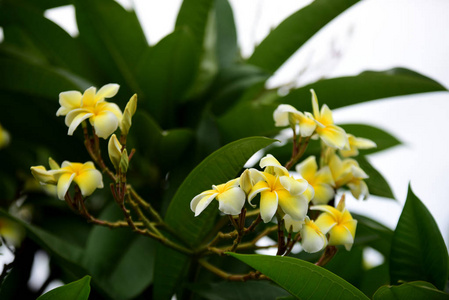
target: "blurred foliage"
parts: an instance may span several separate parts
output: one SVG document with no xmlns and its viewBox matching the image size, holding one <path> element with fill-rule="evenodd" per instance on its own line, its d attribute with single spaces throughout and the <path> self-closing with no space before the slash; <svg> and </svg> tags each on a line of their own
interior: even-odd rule
<svg viewBox="0 0 449 300">
<path fill-rule="evenodd" d="M 291 104 L 303 111 L 311 109 L 309 89 L 314 88 L 331 109 L 383 98 L 445 90 L 438 82 L 412 71 L 403 69 L 364 72 L 356 76 L 322 79 L 309 85 L 295 88 L 283 95 L 265 87 L 266 81 L 297 51 L 323 27 L 358 2 L 354 0 L 318 0 L 294 13 L 268 34 L 248 59 L 242 58 L 239 52 L 233 12 L 227 0 L 184 0 L 177 17 L 175 30 L 155 45 L 149 47 L 135 12 L 126 10 L 113 0 L 2 0 L 0 4 L 0 24 L 5 37 L 0 46 L 0 123 L 11 135 L 10 145 L 0 151 L 0 215 L 17 220 L 26 229 L 27 235 L 1 285 L 0 299 L 18 299 L 23 295 L 36 298 L 39 292 L 30 290 L 27 284 L 35 252 L 43 248 L 51 257 L 50 278 L 73 282 L 38 299 L 87 299 L 90 290 L 90 299 L 170 299 L 174 293 L 180 299 L 273 299 L 277 296 L 317 297 L 321 299 L 350 298 L 399 299 L 410 298 L 417 291 L 425 298 L 446 299 L 448 295 L 441 292 L 447 281 L 447 250 L 431 215 L 411 191 L 397 228 L 394 232 L 373 220 L 360 216 L 355 245 L 351 253 L 340 251 L 327 270 L 295 258 L 234 255 L 240 260 L 270 277 L 276 284 L 267 282 L 233 283 L 221 282 L 199 267 L 194 257 L 177 252 L 143 236 L 134 236 L 129 229 L 111 229 L 94 227 L 69 211 L 68 207 L 51 195 L 43 192 L 29 172 L 30 165 L 46 164 L 49 156 L 56 160 L 85 161 L 90 159 L 84 150 L 81 131 L 68 138 L 63 119 L 55 117 L 59 92 L 117 83 L 121 88 L 114 100 L 122 109 L 135 92 L 140 101 L 127 144 L 137 149 L 129 170 L 128 179 L 139 193 L 163 215 L 167 223 L 186 240 L 185 244 L 194 247 L 207 239 L 215 221 L 220 219 L 216 210 L 211 209 L 195 219 L 188 206 L 192 197 L 216 182 L 225 182 L 238 174 L 247 160 L 257 151 L 273 143 L 272 139 L 253 136 L 275 137 L 280 131 L 272 121 L 273 110 L 281 103 Z M 400 144 L 397 139 L 381 129 L 359 124 L 342 126 L 356 135 L 371 139 L 379 145 L 376 149 L 361 151 L 365 155 Z M 73 37 L 43 15 L 47 9 L 68 4 L 75 6 L 79 35 Z M 88 205 L 93 214 L 114 220 L 119 212 L 111 204 L 111 198 L 105 188 L 89 198 Z M 358 161 L 371 178 L 367 183 L 372 194 L 394 199 L 388 183 L 362 156 Z M 373 268 L 367 266 L 362 256 L 366 247 L 374 248 L 384 256 L 385 263 Z M 288 161 L 291 144 L 271 146 L 270 150 L 281 161 Z M 248 268 L 232 258 L 223 258 L 224 266 L 235 272 L 247 272 Z M 395 287 L 379 287 L 385 284 L 400 284 L 400 279 L 412 282 Z M 306 154 L 315 154 L 319 151 L 311 146 Z M 291 256 L 313 260 L 303 254 Z"/>
</svg>

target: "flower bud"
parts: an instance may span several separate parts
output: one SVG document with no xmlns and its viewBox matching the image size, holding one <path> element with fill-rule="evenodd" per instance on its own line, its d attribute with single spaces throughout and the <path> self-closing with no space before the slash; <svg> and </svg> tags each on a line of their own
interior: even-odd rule
<svg viewBox="0 0 449 300">
<path fill-rule="evenodd" d="M 135 114 L 137 106 L 137 94 L 134 94 L 129 101 L 126 106 L 124 112 L 123 117 L 120 124 L 120 127 L 122 135 L 127 135 L 132 124 L 132 116 Z"/>
<path fill-rule="evenodd" d="M 109 138 L 108 149 L 109 157 L 116 170 L 118 171 L 121 163 L 122 154 L 121 150 L 122 146 L 118 140 L 115 134 L 114 134 Z"/>
<path fill-rule="evenodd" d="M 124 173 L 126 173 L 129 165 L 129 161 L 128 154 L 126 148 L 125 148 L 122 153 L 121 155 L 119 167 L 121 172 Z"/>
</svg>

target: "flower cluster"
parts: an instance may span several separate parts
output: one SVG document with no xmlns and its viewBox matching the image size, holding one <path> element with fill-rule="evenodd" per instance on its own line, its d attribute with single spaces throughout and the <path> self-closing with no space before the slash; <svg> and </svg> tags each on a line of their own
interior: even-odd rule
<svg viewBox="0 0 449 300">
<path fill-rule="evenodd" d="M 255 197 L 259 195 L 260 219 L 267 224 L 275 216 L 287 232 L 299 232 L 303 249 L 308 252 L 317 252 L 328 246 L 343 245 L 349 250 L 353 244 L 357 222 L 345 208 L 344 194 L 336 208 L 328 204 L 335 199 L 337 189 L 347 186 L 356 198 L 366 198 L 369 192 L 366 183 L 362 180 L 368 177 L 355 160 L 347 157 L 358 155 L 358 150 L 376 147 L 375 143 L 367 139 L 358 138 L 346 133 L 344 129 L 334 124 L 331 110 L 324 104 L 320 111 L 316 93 L 312 90 L 312 100 L 313 114 L 309 112 L 300 112 L 290 105 L 281 105 L 275 110 L 273 115 L 276 126 L 290 126 L 293 130 L 294 149 L 291 160 L 284 166 L 272 155 L 268 154 L 260 160 L 259 165 L 262 171 L 253 168 L 245 170 L 240 177 L 217 186 L 213 185 L 211 190 L 204 191 L 191 200 L 191 209 L 197 217 L 214 199 L 218 201 L 220 211 L 229 215 L 239 215 L 243 212 L 246 201 L 255 209 Z M 315 156 L 310 156 L 295 166 L 296 174 L 288 171 L 303 155 L 310 139 L 321 139 L 321 153 L 319 165 Z M 322 211 L 319 215 L 313 214 L 307 215 L 311 211 Z"/>
</svg>

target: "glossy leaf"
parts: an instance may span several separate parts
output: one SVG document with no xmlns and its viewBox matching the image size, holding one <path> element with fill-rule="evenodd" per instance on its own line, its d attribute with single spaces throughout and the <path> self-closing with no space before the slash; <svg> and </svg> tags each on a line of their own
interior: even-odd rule
<svg viewBox="0 0 449 300">
<path fill-rule="evenodd" d="M 437 300 L 442 300 L 449 299 L 449 294 L 443 292 L 438 290 L 431 284 L 427 282 L 421 281 L 415 281 L 396 286 L 384 286 L 378 289 L 378 291 L 373 295 L 373 300 L 399 300 L 403 299 L 412 300 L 430 299 Z"/>
<path fill-rule="evenodd" d="M 194 217 L 193 213 L 190 209 L 190 201 L 198 194 L 205 190 L 210 189 L 213 184 L 220 184 L 236 177 L 248 159 L 256 152 L 274 142 L 274 140 L 261 137 L 254 137 L 236 141 L 221 148 L 210 155 L 199 164 L 188 176 L 181 185 L 169 205 L 165 218 L 165 222 L 176 231 L 178 235 L 183 237 L 192 247 L 198 247 L 199 243 L 204 239 L 214 225 L 214 220 L 218 212 L 216 203 L 213 203 L 204 211 L 198 217 Z M 190 260 L 187 256 L 169 249 L 159 246 L 157 251 L 154 281 L 154 298 L 164 298 L 171 297 L 178 282 L 180 277 L 184 275 L 185 269 Z"/>
<path fill-rule="evenodd" d="M 145 52 L 135 69 L 136 80 L 139 84 L 142 90 L 142 96 L 139 102 L 139 106 L 150 112 L 152 116 L 163 128 L 174 127 L 178 122 L 175 108 L 177 103 L 181 102 L 194 79 L 196 75 L 198 63 L 199 54 L 196 50 L 192 34 L 187 30 L 183 29 L 179 29 L 168 35 L 150 50 Z"/>
<path fill-rule="evenodd" d="M 325 265 L 325 268 L 330 271 L 339 276 L 348 282 L 357 287 L 359 285 L 361 278 L 360 274 L 363 274 L 363 248 L 361 247 L 353 246 L 349 252 L 343 247 L 339 247 L 337 253 L 328 264 Z"/>
<path fill-rule="evenodd" d="M 57 300 L 61 299 L 68 300 L 88 300 L 90 292 L 90 282 L 91 276 L 86 276 L 78 280 L 70 283 L 63 286 L 58 287 L 48 292 L 37 298 L 37 300 Z"/>
<path fill-rule="evenodd" d="M 217 0 L 214 7 L 216 27 L 216 51 L 218 63 L 221 68 L 225 68 L 230 66 L 233 63 L 237 61 L 239 57 L 239 53 L 237 41 L 237 36 L 234 18 L 232 8 L 227 0 Z"/>
<path fill-rule="evenodd" d="M 141 62 L 142 57 L 149 47 L 135 12 L 126 10 L 116 2 L 111 0 L 98 0 L 94 1 L 84 0 L 76 0 L 74 2 L 76 13 L 76 18 L 81 40 L 90 51 L 94 57 L 96 62 L 100 65 L 103 72 L 110 82 L 120 83 L 128 96 L 134 93 L 142 94 L 136 75 L 135 69 Z"/>
<path fill-rule="evenodd" d="M 264 281 L 233 282 L 232 282 L 224 282 L 208 284 L 194 284 L 187 287 L 200 296 L 206 299 L 213 300 L 226 300 L 230 299 L 237 300 L 272 300 L 278 297 L 289 296 L 290 294 L 278 286 L 272 283 Z"/>
<path fill-rule="evenodd" d="M 258 66 L 267 71 L 273 73 L 298 49 L 328 23 L 358 1 L 354 0 L 316 0 L 306 7 L 301 9 L 286 19 L 276 28 L 258 45 L 249 59 L 248 63 Z"/>
<path fill-rule="evenodd" d="M 389 284 L 390 280 L 389 275 L 389 265 L 387 261 L 385 263 L 367 270 L 364 273 L 359 287 L 361 291 L 365 293 L 368 297 L 372 298 L 374 294 L 381 286 Z"/>
<path fill-rule="evenodd" d="M 290 293 L 300 299 L 368 299 L 363 293 L 340 277 L 325 269 L 305 261 L 288 257 L 238 254 L 234 253 L 227 253 L 249 265 L 267 276 Z"/>
<path fill-rule="evenodd" d="M 198 48 L 200 49 L 203 45 L 204 35 L 205 37 L 206 26 L 212 6 L 214 1 L 210 0 L 183 0 L 180 10 L 178 14 L 175 27 L 178 28 L 188 28 L 193 35 L 196 42 Z"/>
<path fill-rule="evenodd" d="M 388 183 L 385 179 L 369 162 L 364 156 L 357 156 L 355 159 L 357 160 L 360 166 L 366 173 L 370 177 L 364 180 L 368 186 L 370 194 L 386 198 L 395 199 L 392 191 Z"/>
<path fill-rule="evenodd" d="M 430 213 L 422 202 L 417 197 L 409 187 L 407 199 L 397 225 L 392 242 L 390 261 L 390 270 L 391 282 L 396 283 L 400 281 L 415 281 L 420 280 L 427 281 L 433 284 L 441 290 L 445 287 L 448 276 L 448 252 L 440 231 L 435 221 Z"/>
<path fill-rule="evenodd" d="M 113 230 L 105 227 L 96 226 L 92 230 L 88 238 L 83 259 L 83 264 L 89 271 L 95 279 L 109 296 L 115 299 L 130 299 L 140 294 L 151 282 L 153 278 L 154 252 L 154 246 L 155 242 L 150 238 L 133 234 L 130 228 L 117 228 Z M 114 202 L 110 204 L 106 209 L 100 218 L 104 220 L 114 221 L 123 219 L 123 215 L 121 211 Z"/>
<path fill-rule="evenodd" d="M 389 256 L 391 247 L 391 243 L 393 236 L 393 231 L 389 228 L 382 224 L 367 217 L 353 213 L 352 214 L 353 218 L 358 221 L 357 226 L 354 245 L 359 245 L 368 246 L 373 248 L 381 253 L 387 260 Z"/>
</svg>

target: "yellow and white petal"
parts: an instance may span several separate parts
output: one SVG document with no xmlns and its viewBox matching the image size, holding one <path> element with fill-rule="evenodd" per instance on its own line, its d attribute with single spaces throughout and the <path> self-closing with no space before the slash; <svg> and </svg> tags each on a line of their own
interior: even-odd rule
<svg viewBox="0 0 449 300">
<path fill-rule="evenodd" d="M 328 233 L 334 226 L 338 225 L 338 223 L 335 217 L 330 214 L 326 212 L 324 212 L 320 214 L 320 216 L 316 219 L 315 223 L 321 230 L 324 234 Z"/>
<path fill-rule="evenodd" d="M 88 119 L 93 116 L 93 113 L 84 112 L 80 110 L 79 112 L 71 111 L 66 117 L 66 124 L 69 123 L 68 135 L 72 135 L 75 130 L 84 120 Z"/>
<path fill-rule="evenodd" d="M 318 100 L 315 92 L 312 88 L 310 91 L 312 95 L 312 100 L 313 114 L 315 118 L 319 118 L 320 116 Z"/>
<path fill-rule="evenodd" d="M 356 199 L 360 199 L 361 196 L 363 200 L 364 200 L 368 198 L 369 194 L 368 186 L 366 184 L 363 180 L 353 180 L 353 181 L 347 184 L 352 194 Z"/>
<path fill-rule="evenodd" d="M 271 189 L 269 188 L 268 184 L 264 181 L 260 181 L 254 185 L 248 195 L 248 200 L 249 204 L 253 207 L 257 206 L 251 203 L 251 202 L 254 197 L 258 194 Z"/>
<path fill-rule="evenodd" d="M 315 194 L 311 202 L 315 205 L 323 205 L 328 204 L 330 200 L 334 197 L 335 193 L 335 191 L 333 187 L 327 184 L 318 184 L 314 186 Z"/>
<path fill-rule="evenodd" d="M 56 116 L 63 116 L 70 112 L 71 110 L 82 107 L 81 106 L 81 100 L 82 94 L 78 91 L 66 91 L 68 92 L 63 92 L 59 94 L 59 103 L 61 106 L 58 110 L 56 114 Z"/>
<path fill-rule="evenodd" d="M 298 116 L 299 120 L 300 135 L 303 137 L 307 137 L 311 136 L 314 132 L 316 128 L 317 125 L 313 117 L 310 113 L 306 113 L 306 114 L 302 116 Z"/>
<path fill-rule="evenodd" d="M 95 99 L 96 89 L 95 87 L 91 87 L 84 91 L 82 98 L 81 99 L 81 107 L 93 107 L 96 105 L 97 101 Z"/>
<path fill-rule="evenodd" d="M 249 194 L 253 186 L 253 182 L 251 176 L 251 171 L 248 169 L 246 169 L 241 175 L 239 178 L 239 184 L 242 189 L 245 193 L 245 194 Z"/>
<path fill-rule="evenodd" d="M 342 149 L 346 146 L 347 142 L 347 138 L 346 133 L 342 128 L 335 125 L 329 125 L 324 128 L 321 128 L 317 127 L 317 132 L 323 142 L 328 146 L 333 148 Z"/>
<path fill-rule="evenodd" d="M 350 231 L 345 226 L 341 225 L 337 225 L 332 228 L 329 232 L 329 245 L 342 245 L 353 244 L 354 240 L 354 238 Z"/>
<path fill-rule="evenodd" d="M 307 200 L 309 202 L 314 198 L 315 194 L 315 190 L 313 186 L 309 184 L 305 192 L 302 194 Z"/>
<path fill-rule="evenodd" d="M 116 115 L 109 111 L 102 111 L 102 112 L 96 115 L 91 117 L 90 120 L 91 123 L 95 129 L 95 131 L 96 135 L 104 139 L 106 139 L 117 129 L 119 122 L 119 121 L 116 116 Z"/>
<path fill-rule="evenodd" d="M 309 184 L 308 184 L 307 180 L 303 179 L 304 178 L 294 179 L 293 177 L 287 176 L 282 176 L 278 178 L 282 186 L 292 195 L 298 195 L 304 193 L 308 187 Z"/>
<path fill-rule="evenodd" d="M 110 160 L 114 166 L 116 170 L 118 170 L 122 154 L 121 151 L 122 146 L 118 140 L 115 134 L 112 134 L 109 140 L 108 145 L 108 152 Z"/>
<path fill-rule="evenodd" d="M 79 187 L 83 196 L 86 197 L 90 195 L 98 188 L 103 188 L 103 182 L 101 173 L 97 170 L 91 170 L 93 169 L 82 172 L 73 178 L 75 179 L 73 179 Z"/>
<path fill-rule="evenodd" d="M 122 111 L 120 109 L 117 104 L 113 103 L 105 102 L 103 102 L 98 104 L 96 109 L 98 109 L 102 111 L 109 111 L 113 113 L 117 118 L 119 121 L 120 123 L 123 117 Z"/>
<path fill-rule="evenodd" d="M 318 121 L 322 124 L 326 126 L 333 125 L 334 123 L 331 110 L 329 108 L 326 104 L 324 104 L 321 109 L 320 114 L 320 118 Z"/>
<path fill-rule="evenodd" d="M 278 206 L 278 196 L 276 192 L 274 192 L 266 190 L 266 191 L 261 192 L 260 207 L 260 213 L 262 220 L 266 223 L 270 222 L 277 210 Z"/>
<path fill-rule="evenodd" d="M 58 198 L 62 200 L 64 200 L 66 194 L 70 186 L 70 185 L 74 178 L 76 174 L 74 173 L 64 173 L 59 177 L 57 185 L 57 190 Z"/>
<path fill-rule="evenodd" d="M 217 200 L 219 201 L 219 210 L 224 213 L 230 215 L 236 215 L 240 214 L 245 202 L 246 196 L 244 191 L 239 187 L 233 187 L 222 193 L 217 196 Z"/>
<path fill-rule="evenodd" d="M 317 225 L 307 217 L 305 219 L 305 223 L 302 227 L 300 231 L 301 237 L 302 239 L 301 244 L 305 252 L 312 253 L 317 252 L 323 249 L 327 244 L 327 240 L 325 236 Z"/>
<path fill-rule="evenodd" d="M 52 170 L 56 170 L 60 169 L 60 167 L 58 163 L 50 157 L 49 158 L 49 165 Z"/>
<path fill-rule="evenodd" d="M 284 190 L 276 191 L 278 195 L 278 199 L 279 205 L 285 213 L 291 216 L 295 220 L 299 221 L 304 219 L 307 213 L 308 207 L 308 199 L 302 195 L 291 195 L 288 191 Z"/>
<path fill-rule="evenodd" d="M 98 92 L 97 92 L 95 96 L 95 100 L 98 101 L 102 100 L 105 98 L 110 98 L 114 97 L 117 93 L 119 89 L 120 86 L 117 84 L 107 84 L 100 88 Z"/>
<path fill-rule="evenodd" d="M 282 166 L 276 158 L 270 154 L 268 154 L 260 160 L 260 164 L 259 164 L 261 168 L 273 168 L 273 173 L 278 176 L 289 175 L 288 170 L 283 166 Z"/>
<path fill-rule="evenodd" d="M 309 157 L 296 166 L 295 169 L 302 177 L 309 181 L 313 181 L 312 180 L 315 176 L 318 167 L 317 165 L 315 156 L 309 156 Z"/>
<path fill-rule="evenodd" d="M 286 214 L 283 219 L 284 219 L 284 225 L 286 230 L 289 231 L 291 230 L 293 232 L 299 232 L 302 227 L 304 223 L 303 219 L 302 221 L 300 221 L 294 220 L 290 215 Z"/>
<path fill-rule="evenodd" d="M 290 114 L 296 115 L 301 114 L 297 109 L 290 105 L 286 104 L 282 104 L 277 107 L 273 113 L 273 118 L 275 122 L 275 126 L 278 127 L 286 126 L 290 125 L 291 118 Z"/>
<path fill-rule="evenodd" d="M 335 184 L 330 168 L 327 166 L 325 166 L 319 170 L 316 174 L 315 182 L 317 182 L 325 184 L 332 186 L 336 185 Z"/>
<path fill-rule="evenodd" d="M 358 163 L 351 165 L 351 172 L 354 178 L 363 179 L 365 179 L 369 177 L 359 166 Z"/>
<path fill-rule="evenodd" d="M 198 195 L 193 198 L 190 204 L 190 207 L 193 212 L 195 212 L 195 217 L 199 215 L 215 198 L 218 194 L 219 193 L 213 190 L 208 190 Z"/>
<path fill-rule="evenodd" d="M 54 171 L 47 171 L 45 167 L 43 166 L 34 166 L 30 168 L 32 174 L 35 179 L 41 183 L 46 184 L 56 184 L 57 182 L 56 172 Z"/>
</svg>

